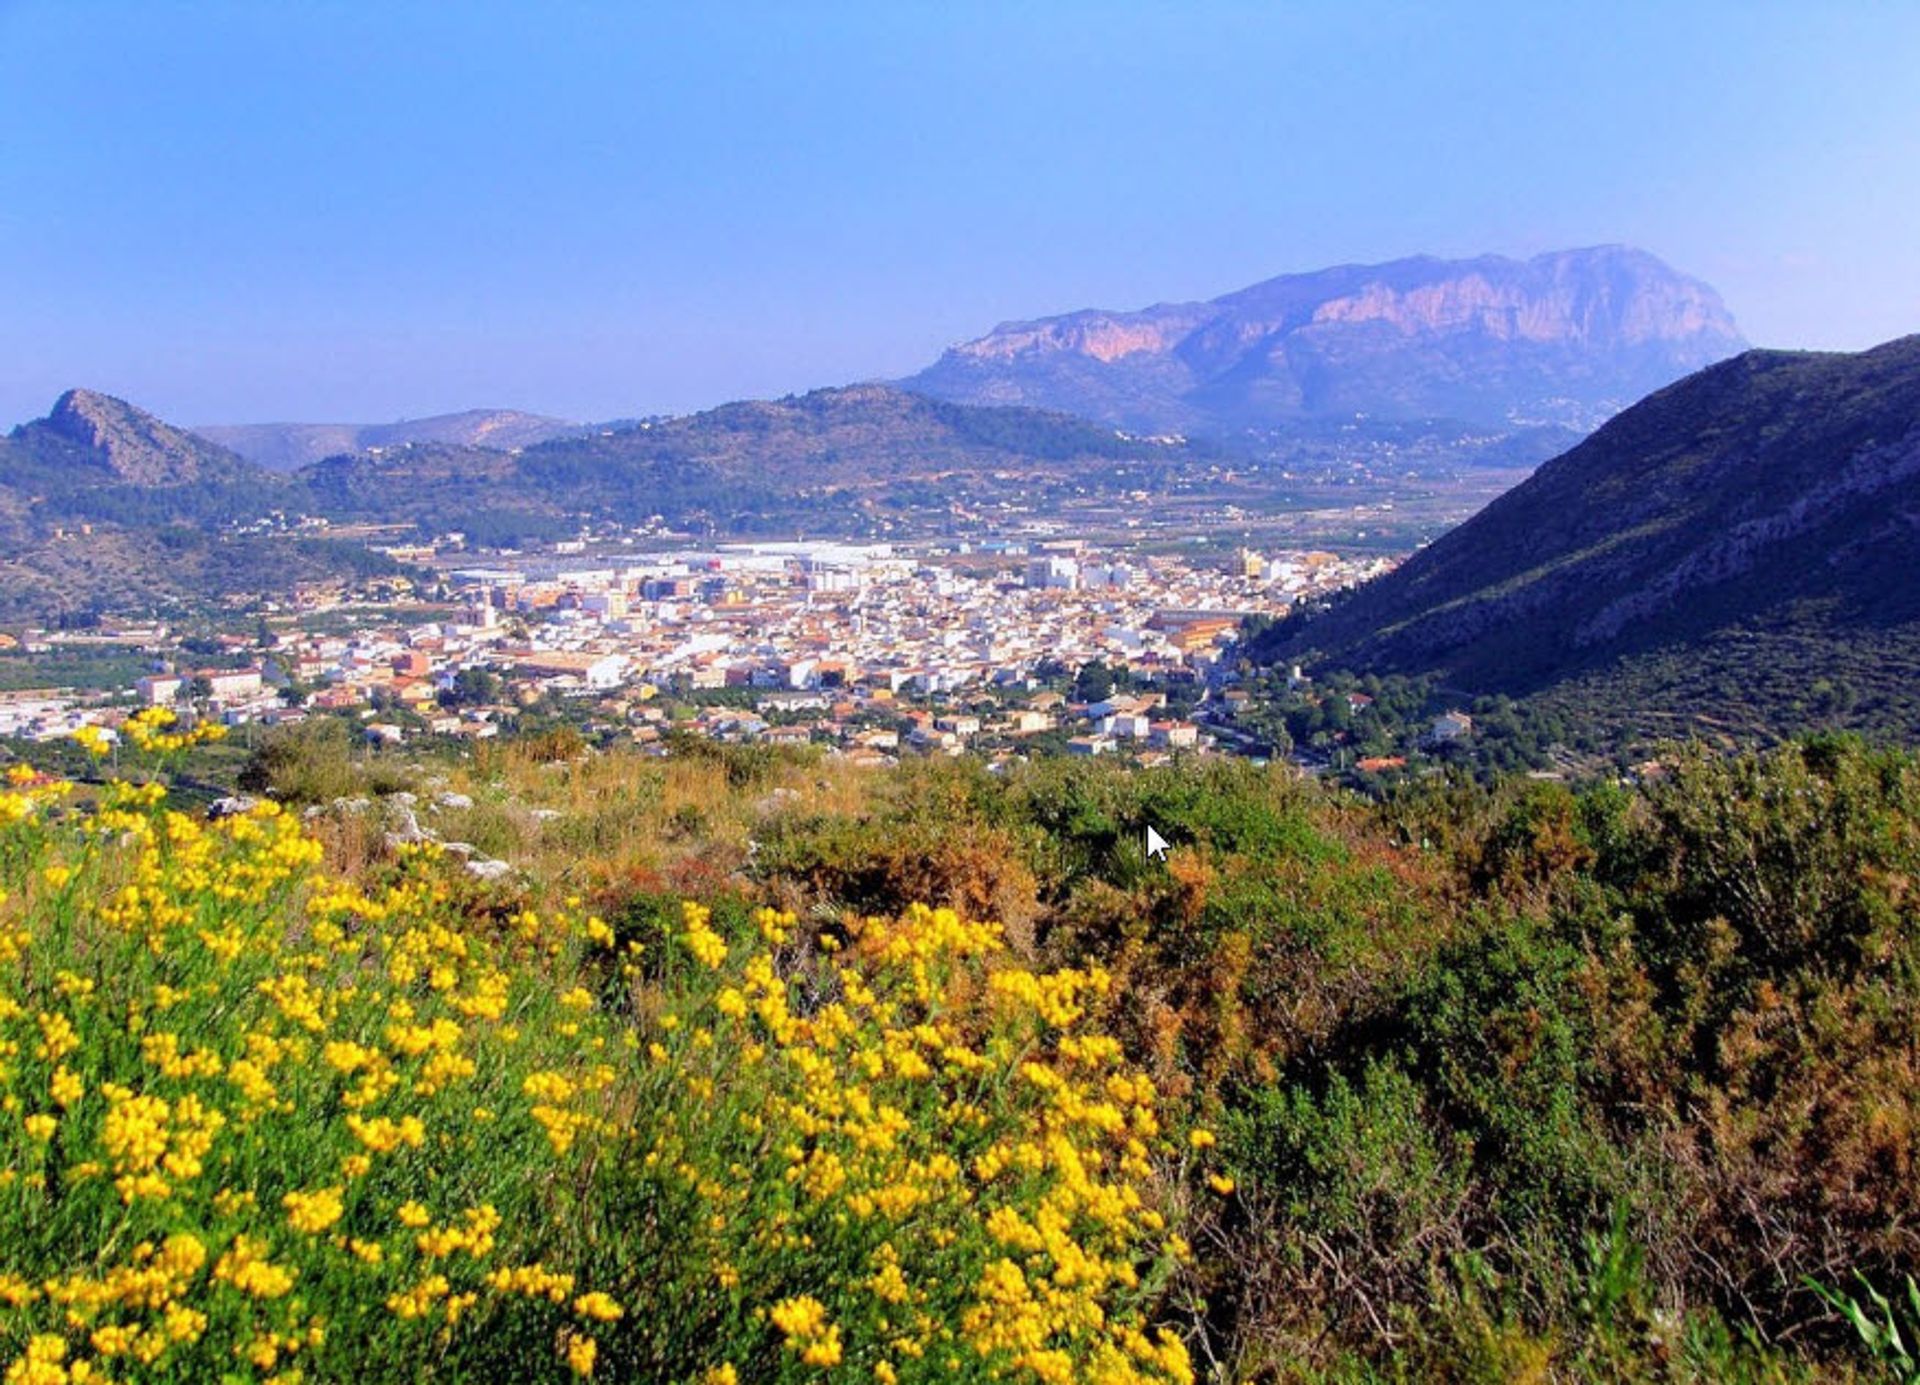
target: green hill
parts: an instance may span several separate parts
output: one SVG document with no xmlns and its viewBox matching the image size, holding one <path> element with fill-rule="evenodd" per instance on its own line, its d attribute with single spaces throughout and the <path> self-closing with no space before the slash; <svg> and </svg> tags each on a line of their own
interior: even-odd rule
<svg viewBox="0 0 1920 1385">
<path fill-rule="evenodd" d="M 1920 336 L 1854 355 L 1750 351 L 1650 396 L 1396 570 L 1327 609 L 1269 631 L 1255 651 L 1267 660 L 1308 658 L 1355 670 L 1436 673 L 1467 691 L 1537 695 L 1618 726 L 1647 731 L 1698 729 L 1773 735 L 1801 726 L 1840 723 L 1920 735 L 1920 591 L 1910 577 L 1920 560 Z"/>
<path fill-rule="evenodd" d="M 94 612 L 151 610 L 239 594 L 284 594 L 299 582 L 370 572 L 398 572 L 398 565 L 354 545 L 228 531 L 300 500 L 292 485 L 221 447 L 111 396 L 77 388 L 63 394 L 46 417 L 21 425 L 0 440 L 0 619 L 46 619 Z"/>
<path fill-rule="evenodd" d="M 547 441 L 514 454 L 441 446 L 415 446 L 370 456 L 333 457 L 298 474 L 312 508 L 359 517 L 412 519 L 430 527 L 468 530 L 486 514 L 596 517 L 631 523 L 659 514 L 677 525 L 718 533 L 778 532 L 802 526 L 816 532 L 871 533 L 938 520 L 953 506 L 1041 498 L 1057 490 L 1127 490 L 1166 476 L 1173 467 L 1215 455 L 1209 448 L 1125 438 L 1108 427 L 1032 409 L 949 404 L 882 385 L 861 385 L 775 400 L 730 403 L 699 414 Z"/>
</svg>

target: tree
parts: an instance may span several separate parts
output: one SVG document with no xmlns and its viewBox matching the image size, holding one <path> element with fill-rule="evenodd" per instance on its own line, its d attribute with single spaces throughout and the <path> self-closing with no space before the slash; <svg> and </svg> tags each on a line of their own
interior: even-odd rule
<svg viewBox="0 0 1920 1385">
<path fill-rule="evenodd" d="M 501 681 L 498 675 L 488 669 L 477 667 L 465 667 L 457 672 L 450 687 L 441 691 L 438 699 L 443 707 L 453 708 L 461 706 L 482 705 L 497 701 L 500 694 Z"/>
<path fill-rule="evenodd" d="M 1073 688 L 1073 698 L 1077 701 L 1092 703 L 1106 700 L 1112 694 L 1115 684 L 1114 672 L 1101 660 L 1095 659 L 1082 666 L 1076 676 Z"/>
</svg>

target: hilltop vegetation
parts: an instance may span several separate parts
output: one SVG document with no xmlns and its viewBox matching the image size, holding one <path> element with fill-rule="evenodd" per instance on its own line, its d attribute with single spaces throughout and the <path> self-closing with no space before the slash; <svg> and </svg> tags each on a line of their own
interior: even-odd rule
<svg viewBox="0 0 1920 1385">
<path fill-rule="evenodd" d="M 155 526 L 178 522 L 215 525 L 264 513 L 281 495 L 279 484 L 237 455 L 114 398 L 84 390 L 71 390 L 62 395 L 46 417 L 17 427 L 0 440 L 0 535 L 9 545 L 59 524 L 93 522 L 121 526 Z"/>
<path fill-rule="evenodd" d="M 1920 867 L 1920 761 L 1833 740 L 1732 760 L 1685 753 L 1648 789 L 1433 786 L 1374 805 L 1236 761 L 1144 770 L 1060 760 L 996 775 L 963 760 L 864 772 L 806 753 L 694 744 L 663 760 L 553 732 L 455 760 L 356 759 L 307 728 L 263 747 L 251 777 L 288 810 L 199 825 L 115 790 L 86 812 L 31 781 L 11 791 L 0 917 L 22 955 L 11 1117 L 9 1227 L 13 1341 L 60 1336 L 70 1363 L 102 1353 L 92 1336 L 244 1373 L 285 1367 L 500 1379 L 591 1365 L 619 1377 L 691 1379 L 724 1361 L 743 1378 L 1059 1378 L 1125 1367 L 1148 1378 L 1336 1380 L 1814 1380 L 1864 1372 L 1849 1332 L 1808 1283 L 1895 1288 L 1915 1269 L 1915 870 Z M 166 1313 L 112 1305 L 134 1264 L 165 1266 L 165 1297 L 196 1330 L 163 1342 Z M 165 1103 L 164 1139 L 106 1145 L 107 1122 L 145 1096 Z M 75 1328 L 36 1295 L 51 1278 L 93 1305 Z M 271 1102 L 236 1074 L 271 1051 Z M 1149 822 L 1175 844 L 1164 864 L 1139 850 Z M 489 883 L 460 868 L 467 856 L 512 867 Z M 96 905 L 131 877 L 139 907 Z"/>
</svg>

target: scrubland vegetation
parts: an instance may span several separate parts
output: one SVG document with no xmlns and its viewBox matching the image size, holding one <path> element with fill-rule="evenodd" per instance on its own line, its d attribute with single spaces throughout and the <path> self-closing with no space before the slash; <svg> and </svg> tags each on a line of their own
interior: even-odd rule
<svg viewBox="0 0 1920 1385">
<path fill-rule="evenodd" d="M 1803 742 L 1743 759 L 1679 752 L 1645 789 L 1528 783 L 1420 787 L 1374 803 L 1236 761 L 1145 769 L 1058 760 L 995 774 L 964 760 L 865 772 L 805 753 L 693 744 L 662 760 L 551 733 L 448 760 L 357 759 L 311 728 L 255 754 L 260 808 L 215 822 L 177 808 L 163 786 L 46 779 L 20 765 L 0 801 L 0 1148 L 0 1323 L 10 1380 L 116 1379 L 1211 1380 L 1870 1380 L 1901 1369 L 1917 1235 L 1920 761 L 1846 741 Z M 1149 822 L 1175 845 L 1165 862 L 1140 850 Z M 511 863 L 496 880 L 463 869 L 465 854 Z"/>
</svg>

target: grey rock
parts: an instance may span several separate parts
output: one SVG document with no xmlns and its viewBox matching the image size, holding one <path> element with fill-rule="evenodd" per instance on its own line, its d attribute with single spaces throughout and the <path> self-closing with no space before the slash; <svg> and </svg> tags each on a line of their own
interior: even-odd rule
<svg viewBox="0 0 1920 1385">
<path fill-rule="evenodd" d="M 397 805 L 391 810 L 389 836 L 407 842 L 419 842 L 427 839 L 427 834 L 421 828 L 417 818 L 412 809 L 405 805 Z"/>
</svg>

